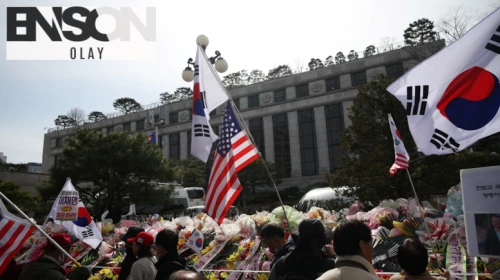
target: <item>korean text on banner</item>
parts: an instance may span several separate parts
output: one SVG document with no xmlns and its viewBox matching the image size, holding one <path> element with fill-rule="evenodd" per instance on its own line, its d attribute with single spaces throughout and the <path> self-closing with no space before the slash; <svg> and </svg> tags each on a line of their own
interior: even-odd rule
<svg viewBox="0 0 500 280">
<path fill-rule="evenodd" d="M 76 221 L 78 218 L 78 207 L 79 195 L 77 191 L 66 191 L 62 190 L 60 194 L 58 201 L 55 220 L 62 221 Z"/>
</svg>

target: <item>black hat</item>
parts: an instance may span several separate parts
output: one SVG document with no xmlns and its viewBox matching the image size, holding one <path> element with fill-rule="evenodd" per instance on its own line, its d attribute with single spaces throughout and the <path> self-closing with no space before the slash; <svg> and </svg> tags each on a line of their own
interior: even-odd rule
<svg viewBox="0 0 500 280">
<path fill-rule="evenodd" d="M 124 234 L 120 235 L 120 239 L 125 242 L 127 242 L 127 239 L 131 238 L 135 238 L 140 232 L 144 232 L 145 231 L 144 229 L 140 227 L 137 227 L 133 226 L 135 227 L 130 227 L 126 233 L 127 234 Z"/>
<path fill-rule="evenodd" d="M 324 244 L 330 243 L 333 239 L 333 232 L 327 227 L 319 220 L 313 219 L 306 219 L 301 222 L 299 226 L 299 234 L 300 240 L 314 239 L 318 239 Z"/>
</svg>

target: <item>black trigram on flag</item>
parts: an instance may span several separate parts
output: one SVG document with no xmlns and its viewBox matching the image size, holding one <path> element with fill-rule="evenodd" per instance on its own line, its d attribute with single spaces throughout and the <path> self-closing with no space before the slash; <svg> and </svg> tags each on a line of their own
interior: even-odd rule
<svg viewBox="0 0 500 280">
<path fill-rule="evenodd" d="M 194 127 L 194 136 L 197 137 L 210 137 L 210 130 L 208 125 L 199 124 L 195 124 Z"/>
<path fill-rule="evenodd" d="M 493 34 L 490 40 L 485 47 L 487 49 L 498 54 L 500 54 L 500 36 L 496 34 Z M 500 25 L 495 31 L 500 33 Z"/>
<path fill-rule="evenodd" d="M 406 107 L 407 115 L 424 115 L 426 110 L 428 94 L 429 92 L 429 88 L 428 84 L 423 86 L 416 86 L 412 87 L 412 86 L 407 87 L 407 105 Z"/>
<path fill-rule="evenodd" d="M 206 93 L 207 92 L 203 91 L 201 92 L 200 93 L 201 97 L 204 110 L 206 107 L 207 109 L 206 98 Z"/>
<path fill-rule="evenodd" d="M 194 67 L 195 71 L 194 69 L 194 76 L 198 76 L 199 74 L 199 65 L 196 65 L 195 63 Z"/>
<path fill-rule="evenodd" d="M 454 151 L 455 152 L 459 149 L 460 145 L 460 144 L 455 141 L 454 139 L 444 132 L 438 129 L 435 129 L 434 133 L 430 141 L 433 145 L 435 145 L 438 150 L 450 149 Z"/>
<path fill-rule="evenodd" d="M 88 226 L 84 229 L 86 230 L 82 232 L 83 239 L 84 238 L 86 238 L 94 236 L 94 234 L 92 228 L 89 226 Z"/>
</svg>

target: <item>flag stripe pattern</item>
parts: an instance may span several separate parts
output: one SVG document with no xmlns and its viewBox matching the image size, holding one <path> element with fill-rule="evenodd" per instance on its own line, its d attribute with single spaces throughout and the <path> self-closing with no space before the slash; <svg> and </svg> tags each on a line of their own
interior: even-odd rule
<svg viewBox="0 0 500 280">
<path fill-rule="evenodd" d="M 17 217 L 7 212 L 7 210 L 2 201 L 0 200 L 0 272 L 0 276 L 28 238 L 35 229 L 29 221 Z"/>
<path fill-rule="evenodd" d="M 410 158 L 407 152 L 399 132 L 391 115 L 389 114 L 388 119 L 389 117 L 389 122 L 393 139 L 395 152 L 395 161 L 388 172 L 391 176 L 395 174 L 398 170 L 403 170 L 409 168 L 409 162 Z"/>
<path fill-rule="evenodd" d="M 237 175 L 239 171 L 259 157 L 259 153 L 244 130 L 242 130 L 233 110 L 232 101 L 228 101 L 218 142 L 214 157 L 214 160 L 210 176 L 205 203 L 205 208 L 208 214 L 216 221 L 221 224 L 230 208 L 242 190 L 242 187 Z"/>
</svg>

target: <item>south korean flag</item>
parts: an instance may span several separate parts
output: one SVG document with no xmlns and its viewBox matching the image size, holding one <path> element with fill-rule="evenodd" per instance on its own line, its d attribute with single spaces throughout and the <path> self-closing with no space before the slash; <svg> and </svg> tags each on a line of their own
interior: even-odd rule
<svg viewBox="0 0 500 280">
<path fill-rule="evenodd" d="M 500 10 L 498 9 L 474 27 L 460 39 L 418 65 L 388 87 L 387 90 L 400 100 L 406 110 L 411 133 L 420 151 L 427 155 L 434 154 L 450 154 L 464 149 L 481 139 L 500 131 L 500 87 L 499 83 L 500 71 Z"/>
<path fill-rule="evenodd" d="M 210 113 L 222 104 L 228 100 L 228 95 L 225 88 L 222 85 L 211 64 L 210 64 L 202 47 L 198 45 L 198 49 L 195 62 L 194 83 L 193 92 L 192 115 L 191 148 L 191 154 L 202 161 L 207 162 L 212 148 L 212 143 L 216 141 L 218 137 L 213 131 L 209 122 L 210 118 Z"/>
</svg>

